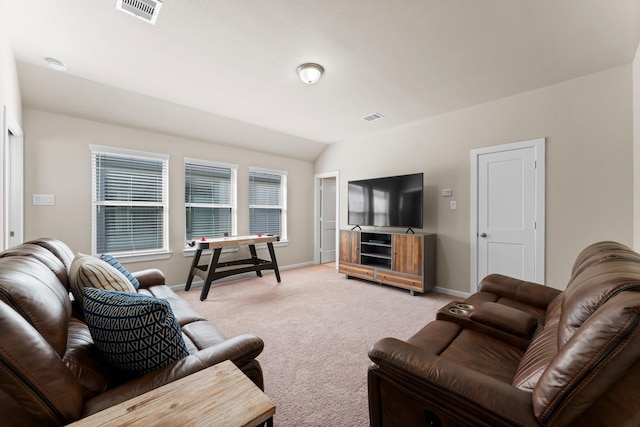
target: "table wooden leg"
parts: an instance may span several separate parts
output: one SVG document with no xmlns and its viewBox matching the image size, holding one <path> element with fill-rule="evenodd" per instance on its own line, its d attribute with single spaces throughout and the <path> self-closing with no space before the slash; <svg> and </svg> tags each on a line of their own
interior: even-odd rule
<svg viewBox="0 0 640 427">
<path fill-rule="evenodd" d="M 185 291 L 188 291 L 190 288 L 195 274 L 195 270 L 198 266 L 202 251 L 201 249 L 197 249 L 192 263 L 191 266 L 188 277 L 185 287 Z"/>
<path fill-rule="evenodd" d="M 257 251 L 256 253 L 255 245 L 251 244 L 250 243 L 249 248 L 251 255 L 251 259 L 252 259 L 255 266 L 258 266 L 259 262 L 258 263 Z M 262 275 L 261 270 L 257 269 L 256 268 L 256 273 L 258 277 L 262 277 Z"/>
<path fill-rule="evenodd" d="M 213 253 L 211 259 L 207 274 L 207 278 L 205 280 L 201 293 L 200 300 L 202 301 L 207 298 L 208 294 L 215 271 L 219 261 L 220 255 L 222 251 L 222 248 L 216 248 Z"/>
<path fill-rule="evenodd" d="M 273 266 L 274 271 L 277 279 L 277 282 L 280 283 L 281 281 L 280 275 L 276 259 L 274 248 L 272 243 L 268 241 L 267 245 L 270 255 Z"/>
</svg>

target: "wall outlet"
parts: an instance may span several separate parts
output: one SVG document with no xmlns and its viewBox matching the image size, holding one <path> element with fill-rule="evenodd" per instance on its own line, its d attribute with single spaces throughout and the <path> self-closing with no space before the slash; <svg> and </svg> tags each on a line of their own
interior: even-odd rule
<svg viewBox="0 0 640 427">
<path fill-rule="evenodd" d="M 455 210 L 457 209 L 457 205 L 456 201 L 450 201 L 450 208 L 451 210 Z"/>
</svg>

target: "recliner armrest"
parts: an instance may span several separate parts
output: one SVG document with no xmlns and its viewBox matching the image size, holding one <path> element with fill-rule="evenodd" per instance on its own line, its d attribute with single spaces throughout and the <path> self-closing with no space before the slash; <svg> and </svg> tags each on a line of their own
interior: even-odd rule
<svg viewBox="0 0 640 427">
<path fill-rule="evenodd" d="M 140 288 L 148 288 L 154 286 L 165 285 L 165 277 L 162 271 L 154 268 L 155 269 L 150 269 L 133 272 L 131 274 L 138 280 L 140 284 Z"/>
<path fill-rule="evenodd" d="M 472 311 L 470 315 L 471 320 L 503 331 L 526 339 L 530 339 L 538 324 L 537 319 L 533 316 L 523 311 L 501 304 L 490 302 L 486 302 L 481 304 Z"/>
<path fill-rule="evenodd" d="M 534 306 L 542 309 L 546 309 L 553 299 L 563 291 L 536 283 L 516 279 L 508 276 L 497 274 L 491 274 L 482 279 L 479 285 L 479 291 L 496 294 L 496 295 Z"/>
</svg>

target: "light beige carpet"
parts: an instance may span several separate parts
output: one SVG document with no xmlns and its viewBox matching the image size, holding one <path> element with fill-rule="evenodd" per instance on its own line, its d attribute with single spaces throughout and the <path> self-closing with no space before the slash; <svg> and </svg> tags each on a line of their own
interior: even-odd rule
<svg viewBox="0 0 640 427">
<path fill-rule="evenodd" d="M 339 426 L 356 427 L 369 425 L 367 391 L 368 350 L 379 339 L 389 336 L 406 339 L 435 317 L 437 310 L 452 300 L 450 296 L 434 293 L 412 296 L 407 291 L 355 279 L 349 280 L 337 272 L 333 265 L 320 265 L 281 271 L 281 284 L 277 283 L 273 272 L 265 272 L 262 278 L 251 277 L 212 285 L 206 301 L 199 301 L 201 287 L 193 287 L 189 292 L 177 291 L 201 314 L 211 321 L 227 336 L 250 332 L 264 339 L 265 349 L 258 358 L 264 371 L 265 391 L 277 406 L 274 422 L 275 426 Z"/>
</svg>

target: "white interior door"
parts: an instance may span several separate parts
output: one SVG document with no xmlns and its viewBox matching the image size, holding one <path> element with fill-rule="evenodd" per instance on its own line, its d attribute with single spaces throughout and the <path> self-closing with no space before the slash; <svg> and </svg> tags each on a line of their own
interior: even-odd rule
<svg viewBox="0 0 640 427">
<path fill-rule="evenodd" d="M 544 283 L 544 172 L 539 169 L 545 165 L 540 158 L 544 151 L 544 140 L 534 140 L 476 151 L 472 158 L 476 166 L 476 226 L 471 238 L 476 250 L 475 256 L 476 264 L 473 291 L 477 288 L 478 281 L 488 274 L 498 273 L 525 280 Z M 533 141 L 542 141 L 542 147 Z"/>
<path fill-rule="evenodd" d="M 321 212 L 320 219 L 320 263 L 334 262 L 336 258 L 336 178 L 323 178 L 321 181 L 320 195 Z"/>
</svg>

